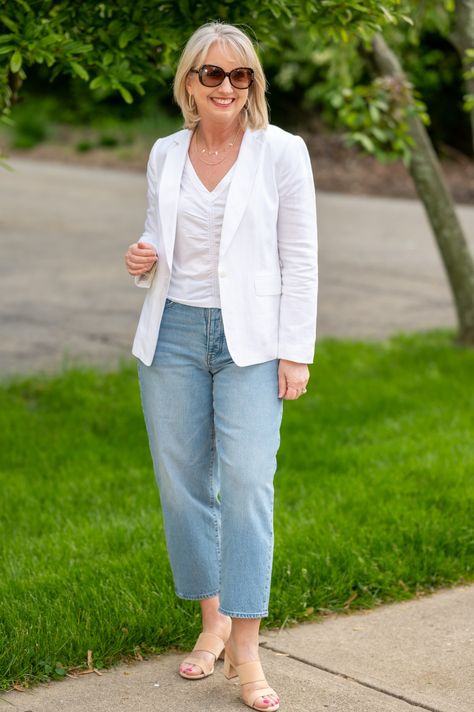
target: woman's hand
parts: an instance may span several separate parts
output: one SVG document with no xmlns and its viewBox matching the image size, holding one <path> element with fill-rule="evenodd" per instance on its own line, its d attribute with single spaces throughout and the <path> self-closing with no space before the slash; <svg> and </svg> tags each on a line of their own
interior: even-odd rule
<svg viewBox="0 0 474 712">
<path fill-rule="evenodd" d="M 301 394 L 305 392 L 309 377 L 309 369 L 307 364 L 295 362 L 283 359 L 280 359 L 278 371 L 278 383 L 279 381 L 278 397 L 288 400 L 294 400 L 300 397 Z"/>
<path fill-rule="evenodd" d="M 157 256 L 155 247 L 152 244 L 144 242 L 140 242 L 130 245 L 125 255 L 125 261 L 127 269 L 130 275 L 135 276 L 143 274 L 149 271 L 157 261 L 158 257 Z"/>
</svg>

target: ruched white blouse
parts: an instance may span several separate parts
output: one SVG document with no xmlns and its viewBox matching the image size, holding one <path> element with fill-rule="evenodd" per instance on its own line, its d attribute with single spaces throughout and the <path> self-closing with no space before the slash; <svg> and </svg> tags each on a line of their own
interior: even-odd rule
<svg viewBox="0 0 474 712">
<path fill-rule="evenodd" d="M 220 241 L 225 205 L 234 169 L 235 163 L 212 191 L 208 191 L 199 178 L 188 155 L 187 156 L 181 180 L 171 278 L 168 293 L 168 299 L 191 306 L 221 308 L 218 277 L 217 271 L 219 255 Z"/>
</svg>

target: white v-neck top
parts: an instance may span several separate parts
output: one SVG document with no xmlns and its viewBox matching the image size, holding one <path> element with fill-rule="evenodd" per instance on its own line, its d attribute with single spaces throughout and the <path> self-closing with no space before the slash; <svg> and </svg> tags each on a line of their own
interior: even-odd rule
<svg viewBox="0 0 474 712">
<path fill-rule="evenodd" d="M 221 233 L 226 200 L 235 166 L 235 162 L 213 191 L 208 191 L 199 178 L 188 155 L 186 159 L 181 181 L 171 279 L 168 294 L 168 298 L 174 301 L 192 306 L 221 308 L 218 277 L 217 273 Z"/>
</svg>

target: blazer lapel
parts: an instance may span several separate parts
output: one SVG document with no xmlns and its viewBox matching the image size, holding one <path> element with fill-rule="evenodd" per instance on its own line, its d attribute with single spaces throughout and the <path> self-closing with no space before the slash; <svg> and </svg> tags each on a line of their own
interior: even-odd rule
<svg viewBox="0 0 474 712">
<path fill-rule="evenodd" d="M 221 259 L 231 242 L 241 221 L 249 200 L 252 194 L 262 152 L 263 140 L 263 132 L 259 130 L 253 131 L 247 128 L 244 134 L 240 148 L 226 203 L 223 220 L 220 245 L 219 259 Z"/>
<path fill-rule="evenodd" d="M 176 231 L 177 211 L 180 188 L 180 184 L 190 140 L 192 134 L 192 130 L 185 130 L 177 134 L 174 142 L 168 149 L 162 171 L 158 195 L 158 208 L 162 231 L 165 253 L 170 271 L 171 271 Z"/>
</svg>

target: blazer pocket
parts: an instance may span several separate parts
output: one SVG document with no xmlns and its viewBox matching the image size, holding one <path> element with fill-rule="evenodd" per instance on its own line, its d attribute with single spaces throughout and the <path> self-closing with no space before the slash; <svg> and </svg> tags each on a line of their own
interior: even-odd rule
<svg viewBox="0 0 474 712">
<path fill-rule="evenodd" d="M 275 273 L 268 273 L 256 275 L 255 280 L 255 290 L 257 295 L 276 295 L 281 294 L 282 289 L 281 282 L 281 274 L 277 272 Z"/>
</svg>

